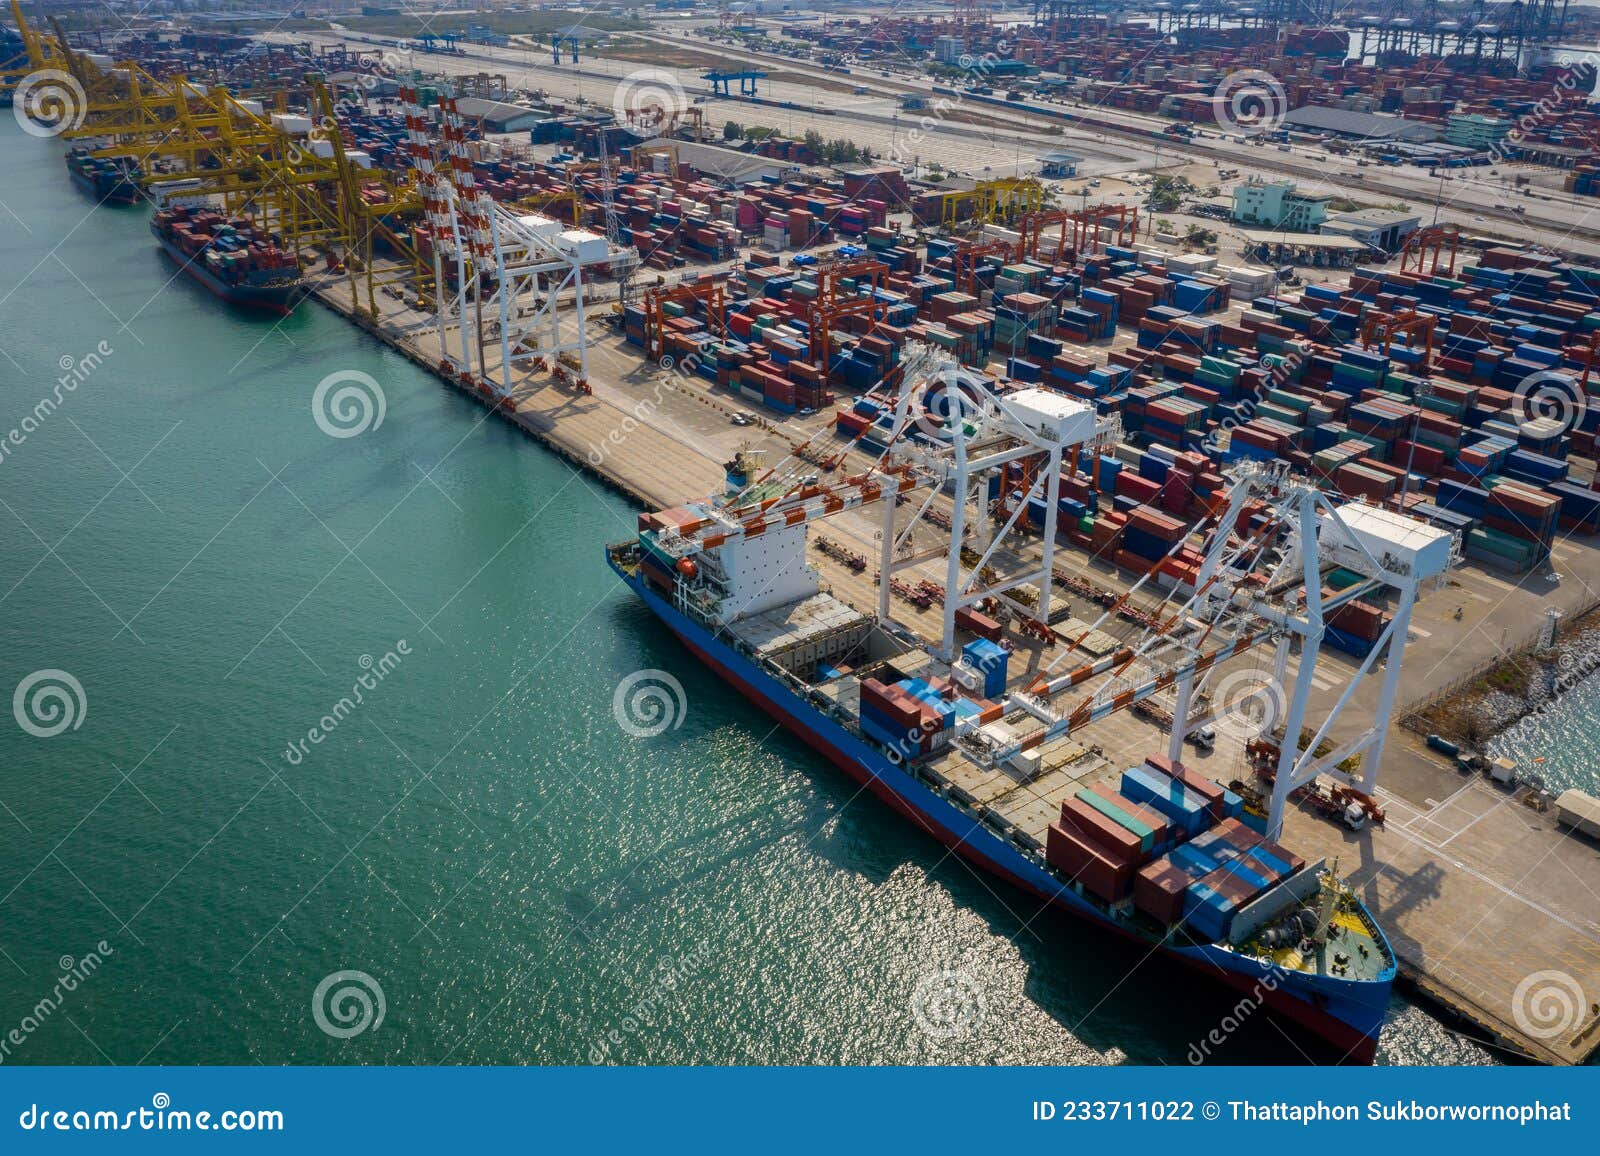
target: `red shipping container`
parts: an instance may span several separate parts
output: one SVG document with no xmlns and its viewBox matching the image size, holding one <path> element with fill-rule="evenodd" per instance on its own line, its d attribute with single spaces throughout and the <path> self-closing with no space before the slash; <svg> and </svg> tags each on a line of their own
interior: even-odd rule
<svg viewBox="0 0 1600 1156">
<path fill-rule="evenodd" d="M 1199 882 L 1222 895 L 1230 901 L 1232 910 L 1236 911 L 1247 904 L 1266 889 L 1244 878 L 1226 864 L 1202 878 Z"/>
<path fill-rule="evenodd" d="M 1161 490 L 1161 504 L 1163 509 L 1173 514 L 1182 515 L 1187 511 L 1192 498 L 1192 480 L 1186 475 L 1175 470 L 1170 472 Z"/>
<path fill-rule="evenodd" d="M 1224 788 L 1200 772 L 1180 762 L 1175 762 L 1159 755 L 1146 756 L 1145 762 L 1150 768 L 1181 783 L 1205 800 L 1214 820 L 1222 820 L 1223 814 Z"/>
<path fill-rule="evenodd" d="M 1115 487 L 1115 495 L 1131 497 L 1143 505 L 1156 501 L 1159 497 L 1161 490 L 1160 483 L 1139 476 L 1129 468 L 1124 468 L 1117 476 Z"/>
<path fill-rule="evenodd" d="M 1188 875 L 1163 858 L 1146 865 L 1137 873 L 1134 886 L 1134 900 L 1137 908 L 1161 924 L 1169 925 L 1180 921 L 1186 889 L 1191 881 Z"/>
<path fill-rule="evenodd" d="M 1152 535 L 1169 544 L 1177 541 L 1185 536 L 1187 528 L 1183 521 L 1147 508 L 1139 508 L 1130 512 L 1128 518 L 1129 525 Z"/>
<path fill-rule="evenodd" d="M 997 621 L 968 607 L 963 607 L 955 611 L 955 624 L 958 629 L 962 629 L 994 642 L 999 642 L 1003 633 L 1001 626 Z"/>
<path fill-rule="evenodd" d="M 1046 843 L 1046 861 L 1070 879 L 1082 885 L 1085 890 L 1109 902 L 1116 902 L 1126 897 L 1131 888 L 1135 865 L 1128 863 L 1116 863 L 1074 832 L 1055 822 L 1049 827 Z"/>
<path fill-rule="evenodd" d="M 1113 557 L 1113 561 L 1119 568 L 1140 574 L 1150 571 L 1157 565 L 1151 560 L 1123 549 L 1118 549 Z"/>
<path fill-rule="evenodd" d="M 870 704 L 908 728 L 917 724 L 921 714 L 922 704 L 913 698 L 914 705 L 907 705 L 903 691 L 898 695 L 894 694 L 899 688 L 887 686 L 878 680 L 869 678 L 861 682 L 861 699 L 864 704 Z"/>
<path fill-rule="evenodd" d="M 1139 862 L 1143 857 L 1140 837 L 1076 798 L 1063 800 L 1059 821 L 1079 834 L 1116 862 Z"/>
</svg>

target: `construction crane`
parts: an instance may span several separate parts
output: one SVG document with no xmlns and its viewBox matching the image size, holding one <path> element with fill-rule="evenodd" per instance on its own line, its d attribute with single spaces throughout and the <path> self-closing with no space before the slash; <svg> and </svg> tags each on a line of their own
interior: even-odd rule
<svg viewBox="0 0 1600 1156">
<path fill-rule="evenodd" d="M 1187 734 L 1230 707 L 1225 684 L 1250 671 L 1234 661 L 1254 651 L 1273 654 L 1268 679 L 1283 692 L 1282 712 L 1262 721 L 1261 741 L 1275 751 L 1267 835 L 1278 839 L 1290 796 L 1323 774 L 1340 782 L 1348 798 L 1370 798 L 1376 790 L 1410 617 L 1419 589 L 1455 562 L 1453 535 L 1396 512 L 1355 502 L 1336 503 L 1280 462 L 1236 466 L 1203 521 L 1171 548 L 1194 556 L 1187 579 L 1163 590 L 1154 584 L 1159 560 L 1104 612 L 998 702 L 1005 724 L 970 729 L 951 744 L 968 762 L 990 770 L 1026 763 L 1029 754 L 1117 713 L 1174 694 L 1169 751 L 1179 758 Z M 795 573 L 806 566 L 806 527 L 875 503 L 878 516 L 877 625 L 920 648 L 923 642 L 891 617 L 891 596 L 909 588 L 943 620 L 926 651 L 956 679 L 975 675 L 961 656 L 956 615 L 979 604 L 1004 609 L 1032 635 L 1049 639 L 1061 468 L 1117 433 L 1086 404 L 1042 389 L 1002 390 L 995 382 L 913 342 L 906 351 L 907 374 L 895 394 L 886 448 L 872 466 L 825 485 L 782 462 L 716 506 L 697 507 L 694 517 L 658 530 L 653 544 L 682 578 L 674 593 L 684 611 L 714 625 L 750 612 L 747 591 L 784 583 L 801 595 L 816 579 Z M 1370 595 L 1392 595 L 1398 605 L 1370 652 L 1321 722 L 1312 720 L 1309 702 L 1326 623 L 1341 607 Z M 938 503 L 947 500 L 949 520 L 944 581 L 911 585 L 896 574 L 923 561 L 904 548 Z M 1032 459 L 1029 487 L 1009 514 L 992 518 L 984 512 L 990 479 Z M 1156 602 L 1140 613 L 1141 631 L 1102 654 L 1084 649 L 1136 597 Z M 1025 548 L 1017 542 L 1019 512 L 1039 498 L 1045 507 L 1043 534 Z M 1325 594 L 1323 575 L 1335 568 L 1351 569 L 1360 579 L 1344 590 Z M 1369 677 L 1380 681 L 1375 707 L 1351 708 Z M 1299 668 L 1290 675 L 1289 657 L 1298 646 Z"/>
<path fill-rule="evenodd" d="M 1023 214 L 1037 212 L 1043 209 L 1046 197 L 1046 187 L 1035 178 L 1001 178 L 979 181 L 970 190 L 954 190 L 940 194 L 936 199 L 940 214 L 937 223 L 953 229 L 964 221 L 977 224 L 1008 223 Z"/>
<path fill-rule="evenodd" d="M 973 754 L 993 766 L 1164 692 L 1177 691 L 1170 757 L 1179 758 L 1186 733 L 1212 720 L 1192 714 L 1195 693 L 1230 659 L 1258 646 L 1273 646 L 1272 680 L 1286 696 L 1268 835 L 1277 838 L 1289 794 L 1324 773 L 1369 797 L 1376 786 L 1388 721 L 1395 701 L 1410 614 L 1421 585 L 1454 564 L 1453 537 L 1396 512 L 1356 503 L 1333 504 L 1313 483 L 1293 477 L 1281 463 L 1236 468 L 1226 493 L 1196 530 L 1171 548 L 1175 553 L 1198 534 L 1203 543 L 1191 579 L 1166 596 L 1142 637 L 1099 658 L 1084 661 L 1080 643 L 1113 619 L 1123 603 L 1154 587 L 1160 560 L 1005 706 L 1031 716 L 1035 723 L 1011 740 L 978 743 Z M 992 599 L 1026 618 L 1048 620 L 1062 455 L 1103 437 L 1091 408 L 1033 389 L 1003 395 L 982 375 L 944 361 L 915 385 L 909 373 L 897 399 L 894 429 L 883 461 L 930 476 L 933 489 L 953 494 L 950 541 L 961 542 L 970 506 L 980 510 L 985 477 L 1032 457 L 1042 462 L 999 530 L 984 522 L 970 567 L 953 548 L 949 553 L 940 656 L 954 659 L 956 611 Z M 1300 743 L 1324 625 L 1339 607 L 1375 592 L 1394 594 L 1398 604 L 1382 634 L 1310 742 Z M 993 575 L 1005 548 L 1023 509 L 1042 498 L 1046 515 L 1037 562 L 1009 575 Z M 1376 710 L 1352 712 L 1362 726 L 1323 755 L 1316 754 L 1366 678 L 1383 665 Z M 887 580 L 900 566 L 896 548 L 913 533 L 928 505 L 899 527 L 885 504 L 879 571 Z M 1324 595 L 1322 574 L 1335 566 L 1351 569 L 1363 580 L 1335 594 Z M 1037 586 L 1041 598 L 1031 607 L 1012 595 L 1022 585 Z M 1239 531 L 1244 513 L 1259 510 L 1263 516 L 1254 532 Z M 1339 767 L 1362 752 L 1359 780 Z M 1296 644 L 1301 655 L 1295 679 L 1289 679 L 1288 660 Z M 880 588 L 879 616 L 888 616 L 887 584 Z"/>
<path fill-rule="evenodd" d="M 620 241 L 620 226 L 615 205 L 615 172 L 609 152 L 607 133 L 603 124 L 596 133 L 597 147 L 600 170 L 601 195 L 605 226 L 605 233 L 608 240 L 615 244 Z"/>
<path fill-rule="evenodd" d="M 1108 244 L 1130 246 L 1137 236 L 1139 221 L 1138 208 L 1129 205 L 1108 203 L 1074 210 L 1053 209 L 1028 212 L 1019 219 L 1016 226 L 1020 234 L 1015 259 L 1019 261 L 1039 258 L 1046 248 L 1044 243 L 1054 229 L 1056 244 L 1052 254 L 1059 255 L 1069 251 L 1082 254 L 1093 254 Z M 1113 239 L 1108 240 L 1102 235 L 1108 230 L 1113 230 Z"/>
<path fill-rule="evenodd" d="M 375 316 L 379 276 L 372 256 L 375 241 L 395 255 L 398 272 L 382 274 L 382 282 L 418 277 L 419 262 L 409 238 L 395 222 L 421 206 L 412 186 L 392 180 L 378 170 L 357 169 L 346 154 L 337 109 L 320 73 L 304 77 L 313 100 L 309 116 L 273 118 L 259 101 L 240 99 L 222 85 L 198 85 L 179 75 L 159 81 L 135 64 L 118 65 L 118 92 L 92 99 L 81 127 L 63 130 L 64 139 L 84 139 L 94 157 L 126 159 L 139 168 L 142 184 L 158 195 L 169 186 L 181 185 L 185 196 L 213 198 L 228 215 L 251 215 L 296 253 L 321 248 L 351 273 L 352 309 Z M 366 305 L 358 298 L 357 273 L 366 281 Z"/>
<path fill-rule="evenodd" d="M 1453 226 L 1432 225 L 1419 228 L 1407 236 L 1400 253 L 1400 270 L 1420 276 L 1438 276 L 1453 277 L 1460 239 L 1459 231 Z"/>
</svg>

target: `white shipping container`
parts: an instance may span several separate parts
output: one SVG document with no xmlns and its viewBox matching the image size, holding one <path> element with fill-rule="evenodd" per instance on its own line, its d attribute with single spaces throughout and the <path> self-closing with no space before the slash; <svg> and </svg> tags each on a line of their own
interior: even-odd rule
<svg viewBox="0 0 1600 1156">
<path fill-rule="evenodd" d="M 1217 265 L 1217 257 L 1200 254 L 1178 254 L 1167 258 L 1166 264 L 1168 268 L 1190 273 L 1201 273 L 1210 270 Z"/>
<path fill-rule="evenodd" d="M 310 134 L 313 124 L 310 118 L 296 114 L 278 113 L 273 113 L 271 119 L 274 126 L 280 131 L 291 136 L 305 136 Z"/>
</svg>

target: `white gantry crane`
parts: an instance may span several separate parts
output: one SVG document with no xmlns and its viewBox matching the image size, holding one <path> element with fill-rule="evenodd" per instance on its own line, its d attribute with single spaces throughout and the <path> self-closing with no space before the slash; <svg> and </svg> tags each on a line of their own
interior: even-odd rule
<svg viewBox="0 0 1600 1156">
<path fill-rule="evenodd" d="M 1169 690 L 1177 695 L 1168 755 L 1180 758 L 1186 734 L 1212 721 L 1192 714 L 1197 687 L 1226 681 L 1224 663 L 1255 648 L 1273 644 L 1270 674 L 1261 680 L 1278 702 L 1267 724 L 1282 727 L 1269 814 L 1269 836 L 1278 837 L 1289 794 L 1323 774 L 1370 797 L 1377 783 L 1411 615 L 1420 588 L 1455 563 L 1455 536 L 1397 512 L 1356 502 L 1336 502 L 1281 464 L 1248 464 L 1233 469 L 1226 492 L 1196 529 L 1172 545 L 1169 557 L 1200 537 L 1202 558 L 1192 585 L 1159 586 L 1160 559 L 1029 686 L 1007 698 L 1007 712 L 1024 711 L 1039 725 L 1015 738 L 978 743 L 977 756 L 995 765 Z M 885 457 L 933 480 L 927 498 L 896 533 L 893 503 L 883 503 L 878 615 L 889 618 L 889 577 L 914 561 L 900 551 L 942 492 L 951 502 L 940 658 L 956 662 L 956 611 L 993 598 L 1038 628 L 1049 619 L 1061 469 L 1083 446 L 1103 446 L 1121 435 L 1086 405 L 1043 389 L 1001 392 L 993 380 L 918 350 L 910 356 L 896 400 L 894 433 Z M 1393 614 L 1340 696 L 1307 741 L 1309 698 L 1325 628 L 1339 607 L 1373 594 L 1394 596 Z M 1108 625 L 1141 590 L 1162 595 L 1141 637 L 1097 659 L 1062 668 L 1088 636 Z M 1382 671 L 1375 707 L 1363 707 L 1359 727 L 1344 726 L 1331 750 L 1316 756 L 1369 677 Z M 1041 498 L 1044 510 L 1036 565 L 1026 549 L 1008 549 L 1024 511 Z M 1357 573 L 1360 582 L 1325 595 L 1322 575 L 1336 566 Z M 976 561 L 966 566 L 961 551 L 969 522 L 977 524 Z M 1023 583 L 1037 586 L 1037 605 L 1025 605 L 1011 596 Z M 1002 486 L 991 516 L 989 480 L 998 474 Z M 1361 754 L 1359 773 L 1346 773 L 1339 765 Z M 1288 660 L 1297 646 L 1300 658 L 1291 683 Z"/>
<path fill-rule="evenodd" d="M 517 367 L 547 370 L 587 391 L 587 282 L 600 274 L 624 275 L 638 265 L 638 252 L 604 237 L 539 214 L 524 213 L 494 201 L 475 179 L 468 140 L 454 97 L 446 88 L 440 95 L 440 132 L 436 139 L 413 85 L 401 87 L 410 148 L 433 241 L 435 275 L 434 318 L 442 351 L 454 374 L 505 401 L 511 399 Z M 492 336 L 499 344 L 498 372 L 492 373 L 484 349 Z"/>
<path fill-rule="evenodd" d="M 1193 711 L 1197 692 L 1241 676 L 1258 680 L 1282 705 L 1263 721 L 1259 736 L 1276 757 L 1267 833 L 1276 840 L 1290 794 L 1324 773 L 1367 797 L 1376 789 L 1412 611 L 1421 587 L 1454 564 L 1455 536 L 1395 512 L 1357 502 L 1335 502 L 1282 463 L 1238 465 L 1198 526 L 1172 544 L 1167 558 L 1197 542 L 1199 559 L 1186 581 L 1162 574 L 1161 558 L 1031 679 L 1004 697 L 1006 719 L 956 739 L 967 757 L 985 766 L 1025 766 L 1035 749 L 1160 694 L 1176 694 L 1169 757 L 1179 759 L 1186 734 L 1212 720 Z M 871 468 L 824 486 L 808 477 L 792 485 L 779 466 L 722 505 L 706 504 L 656 539 L 689 579 L 676 585 L 682 608 L 718 624 L 815 592 L 819 577 L 806 563 L 806 529 L 812 523 L 880 501 L 882 510 L 878 618 L 892 629 L 888 594 L 893 573 L 919 561 L 901 554 L 913 528 L 929 521 L 935 503 L 948 498 L 949 512 L 940 529 L 949 539 L 941 637 L 931 650 L 954 670 L 964 661 L 956 644 L 956 611 L 992 599 L 1021 618 L 1024 631 L 1056 644 L 1049 619 L 1061 466 L 1080 450 L 1118 435 L 1086 405 L 1043 389 L 1004 390 L 994 381 L 913 346 L 906 359 L 883 454 Z M 1339 608 L 1370 595 L 1394 598 L 1393 614 L 1335 704 L 1312 731 L 1309 700 L 1325 630 Z M 1087 661 L 1083 643 L 1131 612 L 1141 634 Z M 1376 700 L 1335 733 L 1361 686 L 1382 669 Z M 1043 542 L 1021 541 L 1020 513 L 1041 497 Z M 1229 660 L 1273 646 L 1270 674 L 1263 676 Z M 1323 575 L 1336 567 L 1354 572 L 1359 580 L 1342 590 L 1323 592 Z M 897 531 L 895 509 L 903 502 L 916 505 Z M 1038 584 L 1034 603 L 1015 597 L 1023 584 Z M 968 523 L 975 527 L 970 557 L 962 557 Z M 1155 609 L 1134 602 L 1144 594 L 1157 594 Z M 1297 645 L 1300 660 L 1291 680 L 1288 662 Z M 1361 754 L 1358 774 L 1340 767 Z"/>
</svg>

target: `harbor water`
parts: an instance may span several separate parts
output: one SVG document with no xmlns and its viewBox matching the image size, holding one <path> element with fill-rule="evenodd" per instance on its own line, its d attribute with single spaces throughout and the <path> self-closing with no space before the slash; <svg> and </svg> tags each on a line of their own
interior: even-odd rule
<svg viewBox="0 0 1600 1156">
<path fill-rule="evenodd" d="M 1062 916 L 949 856 L 730 693 L 610 577 L 601 548 L 632 531 L 634 508 L 315 303 L 280 321 L 237 313 L 182 276 L 151 239 L 142 209 L 97 208 L 67 184 L 60 143 L 22 135 L 5 117 L 0 137 L 0 431 L 16 429 L 0 458 L 0 693 L 28 686 L 0 730 L 0 1033 L 12 1032 L 4 1063 L 1081 1063 L 1300 1062 L 1311 1045 L 1222 988 Z M 1398 997 L 1381 1062 L 1491 1062 Z M 661 714 L 618 709 L 651 685 Z"/>
</svg>

